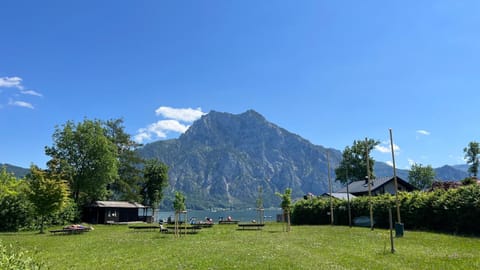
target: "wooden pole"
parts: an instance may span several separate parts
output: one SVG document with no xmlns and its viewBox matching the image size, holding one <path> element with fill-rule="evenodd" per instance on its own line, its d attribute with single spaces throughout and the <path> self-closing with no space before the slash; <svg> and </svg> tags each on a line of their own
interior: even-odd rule
<svg viewBox="0 0 480 270">
<path fill-rule="evenodd" d="M 398 196 L 398 184 L 396 171 L 396 167 L 394 150 L 393 137 L 392 133 L 392 129 L 389 129 L 391 146 L 392 157 L 393 169 L 394 178 L 395 194 L 396 207 L 397 217 L 397 222 L 400 223 L 401 223 L 400 207 Z"/>
<path fill-rule="evenodd" d="M 391 253 L 394 253 L 395 252 L 394 245 L 393 233 L 392 216 L 392 211 L 390 207 L 389 208 L 389 221 L 390 235 L 391 251 Z"/>
<path fill-rule="evenodd" d="M 348 172 L 348 168 L 349 164 L 345 164 L 346 168 L 346 173 L 347 191 L 347 195 L 348 213 L 348 217 L 349 225 L 350 229 L 352 227 L 351 210 L 350 202 L 349 191 L 349 187 Z"/>
<path fill-rule="evenodd" d="M 371 196 L 371 184 L 369 162 L 369 150 L 368 139 L 366 138 L 365 137 L 366 156 L 367 173 L 368 189 L 369 202 L 370 218 L 370 227 L 372 231 L 374 230 L 373 215 L 373 208 Z"/>
<path fill-rule="evenodd" d="M 329 156 L 329 152 L 327 149 L 327 158 L 328 176 L 329 187 L 330 207 L 330 217 L 331 225 L 333 225 L 334 224 L 333 207 L 332 187 L 332 185 L 330 171 L 330 165 Z"/>
</svg>

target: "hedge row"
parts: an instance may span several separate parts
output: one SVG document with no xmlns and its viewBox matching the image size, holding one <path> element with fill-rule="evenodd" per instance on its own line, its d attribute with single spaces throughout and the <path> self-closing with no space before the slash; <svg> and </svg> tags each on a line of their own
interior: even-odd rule
<svg viewBox="0 0 480 270">
<path fill-rule="evenodd" d="M 446 190 L 438 190 L 431 192 L 413 192 L 409 193 L 403 192 L 398 195 L 400 207 L 401 220 L 406 229 L 443 231 L 464 234 L 473 234 L 480 235 L 480 185 L 470 185 L 454 189 Z M 330 199 L 323 197 L 302 200 L 295 203 L 292 215 L 292 223 L 299 225 L 306 224 L 330 224 Z M 375 223 L 375 227 L 388 228 L 388 209 L 391 207 L 394 223 L 396 219 L 396 211 L 395 196 L 386 194 L 379 196 L 375 196 L 371 198 Z M 334 225 L 348 225 L 348 206 L 347 201 L 334 199 Z M 369 216 L 369 197 L 365 196 L 351 200 L 352 221 L 355 217 Z"/>
</svg>

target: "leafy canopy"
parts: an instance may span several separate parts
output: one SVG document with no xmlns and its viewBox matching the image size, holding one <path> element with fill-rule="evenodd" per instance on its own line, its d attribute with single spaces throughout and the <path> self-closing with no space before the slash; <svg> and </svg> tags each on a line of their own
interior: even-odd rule
<svg viewBox="0 0 480 270">
<path fill-rule="evenodd" d="M 435 172 L 431 165 L 425 166 L 421 165 L 423 164 L 418 164 L 414 163 L 416 164 L 412 164 L 408 177 L 410 184 L 411 184 L 421 190 L 422 190 L 431 186 L 434 180 L 435 176 Z"/>
<path fill-rule="evenodd" d="M 471 164 L 468 170 L 474 177 L 476 177 L 478 173 L 479 161 L 480 147 L 478 142 L 474 141 L 471 141 L 466 148 L 464 148 L 465 157 L 467 164 Z"/>
<path fill-rule="evenodd" d="M 45 217 L 61 210 L 67 204 L 69 196 L 68 186 L 67 186 L 66 182 L 41 170 L 37 166 L 31 165 L 30 172 L 27 176 L 27 180 L 29 187 L 28 197 L 33 206 L 33 208 L 36 214 L 41 217 L 41 227 L 40 232 L 43 233 L 43 224 Z"/>
<path fill-rule="evenodd" d="M 112 183 L 118 177 L 118 169 L 117 149 L 114 143 L 105 135 L 105 131 L 101 121 L 85 119 L 83 122 L 76 124 L 70 121 L 61 127 L 57 127 L 53 135 L 54 144 L 50 147 L 45 147 L 45 153 L 53 158 L 47 164 L 51 172 L 62 177 L 68 181 L 74 201 L 79 205 L 92 200 L 105 199 L 108 195 L 107 186 Z"/>
<path fill-rule="evenodd" d="M 355 140 L 352 146 L 347 146 L 342 153 L 342 160 L 339 165 L 335 170 L 336 179 L 342 183 L 347 183 L 350 179 L 355 180 L 360 180 L 364 179 L 367 175 L 367 156 L 369 161 L 369 169 L 371 178 L 374 179 L 373 168 L 375 160 L 370 156 L 370 153 L 373 149 L 376 146 L 381 142 L 377 141 L 379 140 L 368 139 L 364 140 Z"/>
<path fill-rule="evenodd" d="M 142 191 L 142 195 L 144 199 L 144 204 L 149 204 L 154 207 L 159 204 L 163 196 L 163 192 L 164 188 L 168 185 L 168 166 L 161 162 L 155 159 L 147 160 L 144 169 L 144 182 Z"/>
</svg>

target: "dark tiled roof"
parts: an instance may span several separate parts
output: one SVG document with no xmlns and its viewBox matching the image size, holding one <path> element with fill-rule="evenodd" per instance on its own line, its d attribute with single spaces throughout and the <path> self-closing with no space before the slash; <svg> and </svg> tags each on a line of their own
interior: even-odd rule
<svg viewBox="0 0 480 270">
<path fill-rule="evenodd" d="M 368 185 L 365 180 L 360 180 L 362 181 L 355 181 L 349 184 L 348 188 L 350 193 L 364 193 L 368 192 Z M 393 177 L 380 177 L 382 178 L 373 179 L 371 186 L 371 190 L 372 192 L 386 184 L 391 181 L 393 181 Z M 409 183 L 397 176 L 397 183 L 404 185 L 402 186 L 406 186 L 410 189 L 415 189 L 414 187 L 409 184 Z M 345 187 L 341 189 L 336 192 L 343 193 L 347 192 L 347 188 Z"/>
<path fill-rule="evenodd" d="M 103 208 L 109 207 L 107 208 L 145 208 L 145 206 L 139 203 L 134 202 L 122 201 L 95 201 L 91 206 Z"/>
<path fill-rule="evenodd" d="M 342 200 L 347 200 L 347 194 L 345 191 L 344 193 L 340 192 L 335 192 L 331 194 L 333 198 L 339 199 Z M 356 198 L 356 196 L 352 194 L 349 194 L 349 198 L 351 199 Z M 323 196 L 328 197 L 330 196 L 330 193 L 325 193 L 321 195 Z"/>
</svg>

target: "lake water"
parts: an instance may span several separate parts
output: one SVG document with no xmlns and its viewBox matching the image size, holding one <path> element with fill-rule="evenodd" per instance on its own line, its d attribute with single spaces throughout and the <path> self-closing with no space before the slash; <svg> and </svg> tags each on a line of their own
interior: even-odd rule
<svg viewBox="0 0 480 270">
<path fill-rule="evenodd" d="M 212 219 L 216 223 L 223 218 L 225 220 L 230 216 L 234 220 L 238 220 L 242 222 L 250 222 L 253 220 L 259 220 L 259 212 L 254 209 L 248 210 L 220 210 L 216 211 L 196 210 L 187 210 L 187 220 L 194 218 L 198 221 L 204 221 L 207 217 Z M 281 215 L 282 211 L 281 209 L 265 209 L 263 214 L 264 214 L 264 222 L 272 221 L 276 221 L 277 215 Z M 167 221 L 168 217 L 174 218 L 174 211 L 161 211 L 156 213 L 155 218 L 156 221 L 161 220 Z M 180 219 L 183 220 L 185 216 L 181 215 Z"/>
</svg>

